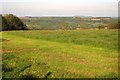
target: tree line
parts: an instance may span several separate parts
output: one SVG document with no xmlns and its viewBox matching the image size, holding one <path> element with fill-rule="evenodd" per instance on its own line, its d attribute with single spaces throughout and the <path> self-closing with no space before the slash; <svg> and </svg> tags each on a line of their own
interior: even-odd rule
<svg viewBox="0 0 120 80">
<path fill-rule="evenodd" d="M 7 14 L 3 16 L 1 14 L 2 18 L 1 16 L 2 20 L 1 18 L 2 22 L 2 26 L 1 24 L 2 27 L 0 28 L 1 30 L 0 31 L 4 31 L 17 30 L 26 30 L 30 28 L 26 26 L 27 25 L 23 23 L 24 19 L 23 21 L 16 16 L 12 14 Z M 65 22 L 61 23 L 61 26 L 58 28 L 55 29 L 71 30 L 74 29 L 78 28 L 76 29 L 81 28 L 81 29 L 84 28 L 89 28 L 87 29 L 92 28 L 88 26 L 91 26 L 86 24 L 87 22 L 82 25 L 81 24 L 77 26 L 76 24 L 76 27 L 72 27 L 74 26 L 70 24 L 70 22 L 63 21 Z M 104 29 L 106 27 L 109 29 L 120 29 L 120 19 L 117 20 L 116 18 L 115 20 L 113 20 L 106 25 L 100 24 L 96 26 L 98 29 Z M 46 24 L 48 24 L 47 22 Z"/>
<path fill-rule="evenodd" d="M 21 21 L 23 20 L 21 20 L 16 16 L 12 14 L 7 14 L 3 16 L 1 14 L 2 18 L 2 26 L 1 30 L 4 31 L 17 30 L 27 30 L 27 26 Z"/>
</svg>

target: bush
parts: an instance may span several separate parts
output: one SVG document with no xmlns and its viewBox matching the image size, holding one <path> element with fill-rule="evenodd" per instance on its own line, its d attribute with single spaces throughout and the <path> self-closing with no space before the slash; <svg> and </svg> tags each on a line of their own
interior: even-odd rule
<svg viewBox="0 0 120 80">
<path fill-rule="evenodd" d="M 5 30 L 26 30 L 27 28 L 27 26 L 16 16 L 11 14 L 7 14 L 9 15 L 2 16 L 2 28 L 3 32 Z"/>
<path fill-rule="evenodd" d="M 98 27 L 98 29 L 104 29 L 105 26 L 100 24 Z"/>
<path fill-rule="evenodd" d="M 9 25 L 5 18 L 2 16 L 2 31 L 9 30 Z"/>
<path fill-rule="evenodd" d="M 113 21 L 108 24 L 108 28 L 111 29 L 118 29 L 118 20 L 115 20 Z"/>
</svg>

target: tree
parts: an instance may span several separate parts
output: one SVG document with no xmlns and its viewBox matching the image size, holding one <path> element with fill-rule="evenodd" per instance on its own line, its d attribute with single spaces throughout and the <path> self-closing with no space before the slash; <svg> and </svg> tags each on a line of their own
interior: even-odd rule
<svg viewBox="0 0 120 80">
<path fill-rule="evenodd" d="M 64 22 L 63 24 L 63 28 L 61 29 L 68 30 L 70 29 L 70 26 L 68 22 Z"/>
<path fill-rule="evenodd" d="M 104 29 L 105 26 L 101 24 L 99 24 L 98 29 Z"/>
<path fill-rule="evenodd" d="M 119 26 L 118 21 L 119 20 L 113 20 L 115 21 L 111 21 L 108 25 L 108 28 L 111 29 L 118 29 L 118 24 Z"/>
<path fill-rule="evenodd" d="M 7 15 L 5 15 L 3 18 L 2 21 L 3 22 L 3 30 L 26 30 L 27 29 L 27 26 L 18 17 L 12 14 L 7 14 Z M 7 27 L 6 26 L 4 26 L 4 24 L 7 25 Z M 5 28 L 5 29 L 4 29 Z M 7 28 L 7 29 L 6 29 Z"/>
<path fill-rule="evenodd" d="M 4 17 L 2 15 L 2 31 L 9 30 L 9 26 L 8 23 Z"/>
</svg>

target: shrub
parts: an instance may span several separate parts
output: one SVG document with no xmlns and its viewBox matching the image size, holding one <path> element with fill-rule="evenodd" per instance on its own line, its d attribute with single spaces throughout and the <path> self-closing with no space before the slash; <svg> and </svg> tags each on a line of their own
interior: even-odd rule
<svg viewBox="0 0 120 80">
<path fill-rule="evenodd" d="M 2 30 L 1 28 L 2 31 L 9 30 L 9 25 L 5 18 L 2 16 Z"/>
<path fill-rule="evenodd" d="M 8 15 L 2 16 L 2 26 L 3 30 L 2 28 L 3 32 L 5 30 L 26 30 L 27 28 L 27 26 L 16 16 L 12 14 L 6 14 Z"/>
</svg>

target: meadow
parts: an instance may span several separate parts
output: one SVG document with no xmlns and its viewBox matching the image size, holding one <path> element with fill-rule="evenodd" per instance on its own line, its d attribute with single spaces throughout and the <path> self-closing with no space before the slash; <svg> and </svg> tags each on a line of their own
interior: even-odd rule
<svg viewBox="0 0 120 80">
<path fill-rule="evenodd" d="M 2 71 L 3 73 L 3 78 L 117 78 L 118 76 L 118 30 L 114 29 L 110 30 L 105 30 L 101 29 L 103 30 L 33 30 L 13 31 L 7 31 L 1 32 L 2 36 L 2 47 L 3 51 L 2 55 L 3 67 Z"/>
</svg>

